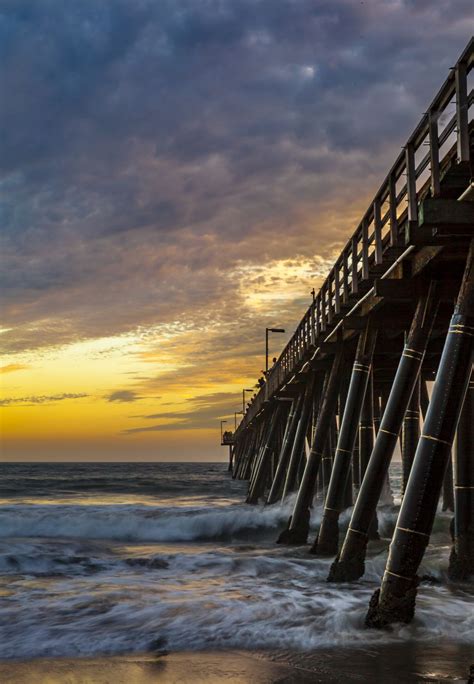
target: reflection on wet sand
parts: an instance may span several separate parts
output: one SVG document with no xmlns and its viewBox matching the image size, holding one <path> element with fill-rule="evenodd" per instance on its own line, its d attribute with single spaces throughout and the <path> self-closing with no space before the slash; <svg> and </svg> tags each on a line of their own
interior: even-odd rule
<svg viewBox="0 0 474 684">
<path fill-rule="evenodd" d="M 184 652 L 165 655 L 145 655 L 93 658 L 74 658 L 40 659 L 18 662 L 4 662 L 0 664 L 0 681 L 4 684 L 223 684 L 311 684 L 319 683 L 334 684 L 357 682 L 380 684 L 409 684 L 419 682 L 466 682 L 469 675 L 469 663 L 474 657 L 471 647 L 452 644 L 429 646 L 412 643 L 387 645 L 374 648 L 335 648 L 303 653 L 283 652 L 250 653 L 246 652 Z"/>
</svg>

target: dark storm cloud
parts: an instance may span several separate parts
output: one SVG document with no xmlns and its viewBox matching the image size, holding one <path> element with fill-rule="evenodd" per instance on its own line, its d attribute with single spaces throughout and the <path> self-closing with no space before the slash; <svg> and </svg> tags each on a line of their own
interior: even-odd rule
<svg viewBox="0 0 474 684">
<path fill-rule="evenodd" d="M 5 302 L 3 343 L 13 351 L 126 332 L 141 326 L 209 317 L 222 325 L 246 315 L 239 293 L 235 265 L 291 256 L 327 255 L 350 234 L 365 197 L 370 196 L 474 29 L 472 2 L 398 1 L 355 3 L 351 0 L 302 1 L 208 0 L 199 3 L 189 0 L 117 0 L 113 2 L 46 0 L 5 0 L 0 7 L 0 131 L 2 251 L 5 263 L 0 280 Z"/>
</svg>

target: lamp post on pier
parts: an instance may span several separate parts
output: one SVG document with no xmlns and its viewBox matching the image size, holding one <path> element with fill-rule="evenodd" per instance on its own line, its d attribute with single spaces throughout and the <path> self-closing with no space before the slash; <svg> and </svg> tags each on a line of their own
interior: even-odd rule
<svg viewBox="0 0 474 684">
<path fill-rule="evenodd" d="M 242 415 L 242 412 L 240 411 L 238 412 L 234 412 L 234 428 L 236 431 L 237 427 L 237 415 Z"/>
<path fill-rule="evenodd" d="M 285 333 L 285 329 L 279 328 L 266 328 L 265 330 L 266 344 L 266 356 L 265 371 L 267 374 L 268 370 L 268 366 L 269 346 L 269 334 L 270 332 L 275 333 Z"/>
</svg>

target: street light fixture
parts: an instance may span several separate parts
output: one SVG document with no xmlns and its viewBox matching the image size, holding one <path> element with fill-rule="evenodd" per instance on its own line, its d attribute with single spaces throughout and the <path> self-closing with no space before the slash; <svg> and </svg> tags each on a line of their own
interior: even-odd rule
<svg viewBox="0 0 474 684">
<path fill-rule="evenodd" d="M 221 445 L 223 442 L 223 424 L 228 422 L 226 420 L 222 420 L 220 421 L 221 433 Z"/>
<path fill-rule="evenodd" d="M 245 393 L 248 392 L 252 392 L 252 394 L 254 390 L 252 388 L 250 389 L 243 389 L 242 400 L 243 401 L 242 406 L 242 412 L 245 416 Z"/>
<path fill-rule="evenodd" d="M 267 374 L 268 370 L 268 364 L 269 348 L 268 350 L 269 344 L 269 332 L 276 333 L 285 333 L 285 329 L 279 328 L 267 328 L 265 329 L 266 339 L 266 358 L 265 371 Z"/>
</svg>

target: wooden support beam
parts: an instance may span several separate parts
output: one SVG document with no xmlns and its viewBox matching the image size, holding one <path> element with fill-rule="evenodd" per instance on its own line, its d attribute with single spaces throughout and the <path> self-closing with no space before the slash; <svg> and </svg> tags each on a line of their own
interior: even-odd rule
<svg viewBox="0 0 474 684">
<path fill-rule="evenodd" d="M 378 279 L 374 280 L 374 293 L 376 297 L 382 297 L 388 301 L 394 301 L 407 303 L 412 302 L 423 286 L 423 279 L 419 280 L 404 278 L 394 279 Z M 459 280 L 449 277 L 445 277 L 439 282 L 438 295 L 439 300 L 449 301 L 453 301 L 459 288 Z M 380 310 L 379 317 L 381 324 L 385 323 L 384 318 L 387 319 L 388 330 L 390 328 L 390 316 L 394 322 L 399 318 L 399 311 L 386 311 Z M 406 312 L 402 310 L 402 320 L 406 320 Z"/>
<path fill-rule="evenodd" d="M 395 312 L 391 311 L 386 311 L 382 308 L 374 312 L 371 316 L 374 325 L 382 331 L 394 331 L 401 332 L 409 327 L 412 317 L 412 312 L 409 307 L 404 307 Z M 366 317 L 352 314 L 343 319 L 342 324 L 345 331 L 359 331 L 365 329 Z"/>
<path fill-rule="evenodd" d="M 364 329 L 366 324 L 366 317 L 353 314 L 348 316 L 344 317 L 343 322 L 343 329 L 352 331 L 355 330 L 360 331 Z"/>
<path fill-rule="evenodd" d="M 421 204 L 419 210 L 419 223 L 420 227 L 429 228 L 437 231 L 437 232 L 445 230 L 448 237 L 450 232 L 455 232 L 459 229 L 464 229 L 459 232 L 467 236 L 471 236 L 474 231 L 474 202 L 448 199 L 434 198 L 427 198 Z"/>
<path fill-rule="evenodd" d="M 457 200 L 460 196 L 468 187 L 471 180 L 471 171 L 469 162 L 465 161 L 464 162 L 454 163 L 447 166 L 441 174 L 441 192 L 440 194 L 442 198 Z"/>
<path fill-rule="evenodd" d="M 335 354 L 340 349 L 341 345 L 341 343 L 336 341 L 337 342 L 324 342 L 319 345 L 319 349 L 321 354 Z"/>
<path fill-rule="evenodd" d="M 375 296 L 396 300 L 413 300 L 414 290 L 414 285 L 412 279 L 374 279 L 374 292 Z"/>
</svg>

